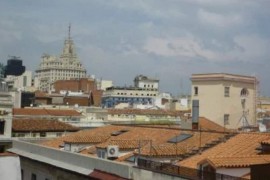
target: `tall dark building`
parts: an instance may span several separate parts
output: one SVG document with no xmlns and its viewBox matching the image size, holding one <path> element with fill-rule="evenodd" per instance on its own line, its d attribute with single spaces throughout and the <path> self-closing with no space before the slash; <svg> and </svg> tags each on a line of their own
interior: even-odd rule
<svg viewBox="0 0 270 180">
<path fill-rule="evenodd" d="M 13 75 L 17 76 L 22 75 L 25 71 L 25 66 L 22 65 L 22 60 L 17 57 L 13 56 L 11 58 L 7 60 L 7 64 L 5 68 L 5 78 L 8 75 Z"/>
</svg>

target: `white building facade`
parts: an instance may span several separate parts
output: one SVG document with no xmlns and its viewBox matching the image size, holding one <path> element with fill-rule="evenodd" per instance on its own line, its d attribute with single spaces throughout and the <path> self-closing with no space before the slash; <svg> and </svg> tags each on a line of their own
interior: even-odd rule
<svg viewBox="0 0 270 180">
<path fill-rule="evenodd" d="M 154 99 L 158 96 L 159 92 L 158 90 L 159 88 L 159 80 L 148 78 L 147 76 L 139 75 L 135 77 L 134 82 L 134 86 L 128 87 L 111 87 L 107 88 L 102 97 L 102 106 L 107 108 L 111 108 L 118 104 L 123 103 L 128 103 L 129 105 L 138 104 L 153 104 Z"/>
<path fill-rule="evenodd" d="M 20 76 L 8 75 L 5 79 L 5 80 L 9 89 L 12 90 L 12 89 L 15 90 L 26 90 L 31 89 L 32 85 L 32 72 L 30 71 L 26 71 L 21 75 Z"/>
</svg>

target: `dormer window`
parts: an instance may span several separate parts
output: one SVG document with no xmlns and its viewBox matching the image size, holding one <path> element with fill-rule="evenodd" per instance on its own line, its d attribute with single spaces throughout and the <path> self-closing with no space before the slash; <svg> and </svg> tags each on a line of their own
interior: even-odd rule
<svg viewBox="0 0 270 180">
<path fill-rule="evenodd" d="M 71 144 L 67 143 L 65 143 L 64 146 L 64 150 L 67 151 L 71 151 Z"/>
</svg>

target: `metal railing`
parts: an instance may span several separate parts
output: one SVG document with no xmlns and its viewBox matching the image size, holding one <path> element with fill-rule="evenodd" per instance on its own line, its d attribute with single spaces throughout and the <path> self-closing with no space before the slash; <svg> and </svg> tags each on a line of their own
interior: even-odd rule
<svg viewBox="0 0 270 180">
<path fill-rule="evenodd" d="M 138 158 L 137 164 L 138 168 L 142 168 L 148 170 L 156 172 L 161 173 L 167 174 L 193 180 L 247 180 L 244 178 L 231 176 L 229 175 L 221 174 L 213 172 L 209 172 L 191 168 L 183 167 L 175 165 L 169 163 L 165 163 L 159 162 L 143 159 Z"/>
</svg>

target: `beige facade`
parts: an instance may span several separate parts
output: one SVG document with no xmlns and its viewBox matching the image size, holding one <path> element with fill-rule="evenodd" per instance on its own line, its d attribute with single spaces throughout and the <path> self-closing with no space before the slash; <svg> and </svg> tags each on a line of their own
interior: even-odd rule
<svg viewBox="0 0 270 180">
<path fill-rule="evenodd" d="M 5 79 L 5 80 L 9 89 L 18 90 L 29 90 L 32 86 L 32 72 L 30 71 L 26 71 L 21 75 L 20 76 L 8 75 Z"/>
<path fill-rule="evenodd" d="M 39 67 L 36 71 L 35 87 L 36 86 L 38 86 L 38 90 L 39 89 L 43 91 L 48 91 L 53 90 L 52 84 L 57 80 L 67 80 L 77 78 L 82 78 L 86 77 L 86 70 L 82 65 L 79 60 L 75 51 L 75 49 L 73 41 L 69 35 L 68 39 L 65 40 L 64 47 L 63 51 L 59 58 L 58 57 L 45 54 L 42 56 L 42 60 Z"/>
<path fill-rule="evenodd" d="M 246 123 L 245 119 L 247 120 L 249 125 L 255 125 L 256 121 L 255 111 L 256 107 L 256 89 L 257 81 L 255 77 L 220 73 L 214 73 L 212 74 L 193 74 L 191 78 L 192 84 L 192 100 L 199 100 L 199 115 L 207 118 L 222 126 L 233 129 L 241 127 Z"/>
</svg>

